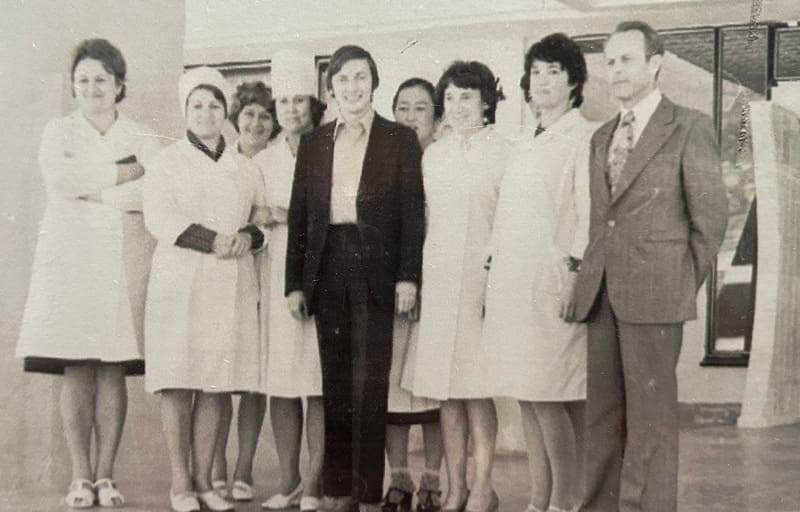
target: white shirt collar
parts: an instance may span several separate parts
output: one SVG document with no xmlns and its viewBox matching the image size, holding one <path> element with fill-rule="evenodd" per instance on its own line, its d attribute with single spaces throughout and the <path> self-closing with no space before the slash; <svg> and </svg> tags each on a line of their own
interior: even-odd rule
<svg viewBox="0 0 800 512">
<path fill-rule="evenodd" d="M 369 108 L 367 112 L 360 118 L 354 122 L 354 123 L 363 125 L 362 126 L 368 139 L 375 115 L 375 112 L 373 108 Z M 337 117 L 335 131 L 335 135 L 338 135 L 341 126 L 343 126 L 347 124 L 341 117 Z"/>
</svg>

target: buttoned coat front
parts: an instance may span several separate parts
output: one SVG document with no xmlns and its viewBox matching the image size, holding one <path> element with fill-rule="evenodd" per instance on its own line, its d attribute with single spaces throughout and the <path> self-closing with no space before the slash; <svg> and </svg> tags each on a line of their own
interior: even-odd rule
<svg viewBox="0 0 800 512">
<path fill-rule="evenodd" d="M 593 135 L 590 152 L 590 184 L 591 208 L 589 241 L 576 285 L 575 320 L 586 321 L 604 280 L 616 318 L 627 323 L 678 323 L 696 318 L 696 293 L 707 275 L 724 236 L 727 222 L 727 202 L 710 120 L 699 112 L 679 106 L 663 97 L 628 158 L 612 195 L 607 184 L 608 153 L 619 116 L 606 123 Z"/>
</svg>

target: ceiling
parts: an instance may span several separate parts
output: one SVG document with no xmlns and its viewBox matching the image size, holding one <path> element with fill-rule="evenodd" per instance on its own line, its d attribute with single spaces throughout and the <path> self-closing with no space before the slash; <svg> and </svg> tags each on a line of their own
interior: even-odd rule
<svg viewBox="0 0 800 512">
<path fill-rule="evenodd" d="M 228 1 L 209 0 L 186 0 L 186 48 L 203 48 L 334 36 L 350 33 L 371 33 L 388 32 L 400 29 L 421 29 L 437 26 L 559 18 L 582 17 L 606 10 L 633 7 L 697 4 L 701 5 L 725 0 L 605 0 L 504 0 L 500 1 L 472 0 L 337 0 L 245 0 Z"/>
</svg>

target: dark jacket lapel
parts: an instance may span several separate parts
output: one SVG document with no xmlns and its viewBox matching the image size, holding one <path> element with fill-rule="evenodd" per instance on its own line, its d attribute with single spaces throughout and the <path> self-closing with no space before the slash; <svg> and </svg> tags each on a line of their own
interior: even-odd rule
<svg viewBox="0 0 800 512">
<path fill-rule="evenodd" d="M 369 190 L 367 184 L 371 182 L 372 177 L 372 173 L 378 171 L 373 163 L 380 154 L 383 142 L 387 139 L 386 134 L 389 123 L 375 112 L 365 153 L 357 194 L 357 205 L 359 199 L 366 190 Z"/>
<path fill-rule="evenodd" d="M 316 160 L 319 164 L 319 168 L 315 171 L 319 174 L 319 180 L 313 180 L 319 183 L 320 188 L 319 199 L 320 213 L 328 213 L 330 209 L 332 178 L 333 154 L 334 139 L 336 122 L 335 121 L 321 127 L 318 135 L 323 143 L 319 145 L 319 153 Z"/>
<path fill-rule="evenodd" d="M 667 140 L 676 127 L 674 120 L 674 104 L 664 96 L 641 134 L 626 162 L 622 172 L 617 182 L 614 193 L 611 199 L 612 203 L 619 199 Z"/>
</svg>

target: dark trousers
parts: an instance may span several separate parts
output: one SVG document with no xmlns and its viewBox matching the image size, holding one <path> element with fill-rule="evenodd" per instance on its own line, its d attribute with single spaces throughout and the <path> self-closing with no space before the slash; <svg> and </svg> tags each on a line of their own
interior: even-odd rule
<svg viewBox="0 0 800 512">
<path fill-rule="evenodd" d="M 362 247 L 356 226 L 330 226 L 316 296 L 316 318 L 321 362 L 325 424 L 325 446 L 323 476 L 324 495 L 336 497 L 351 496 L 354 500 L 365 503 L 381 502 L 384 471 L 384 455 L 389 376 L 392 350 L 393 304 L 388 310 L 379 308 L 370 298 L 366 275 L 361 264 Z"/>
<path fill-rule="evenodd" d="M 609 512 L 675 512 L 677 507 L 678 436 L 677 380 L 675 372 L 682 343 L 683 324 L 632 324 L 619 321 L 612 309 L 604 282 L 588 323 L 588 345 L 586 425 L 585 488 L 582 510 Z"/>
</svg>

